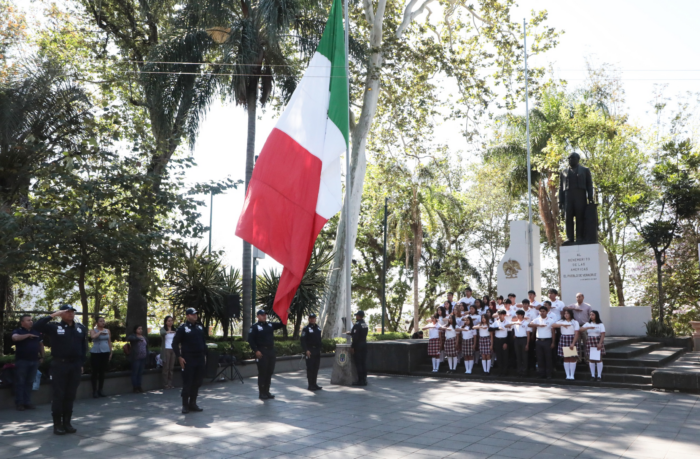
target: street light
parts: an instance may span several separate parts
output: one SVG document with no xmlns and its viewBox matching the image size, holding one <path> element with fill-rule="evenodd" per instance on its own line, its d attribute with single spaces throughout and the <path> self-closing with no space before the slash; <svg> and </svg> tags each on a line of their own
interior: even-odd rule
<svg viewBox="0 0 700 459">
<path fill-rule="evenodd" d="M 256 269 L 259 259 L 265 259 L 265 254 L 257 248 L 258 247 L 253 246 L 253 263 L 252 280 L 253 278 L 252 287 L 252 316 L 250 317 L 255 317 L 256 307 L 256 286 L 257 274 Z"/>
<path fill-rule="evenodd" d="M 384 215 L 383 230 L 383 259 L 382 282 L 382 320 L 381 318 L 382 334 L 386 333 L 385 332 L 386 303 L 386 281 L 387 259 L 387 226 L 388 206 L 389 198 L 385 197 Z"/>
</svg>

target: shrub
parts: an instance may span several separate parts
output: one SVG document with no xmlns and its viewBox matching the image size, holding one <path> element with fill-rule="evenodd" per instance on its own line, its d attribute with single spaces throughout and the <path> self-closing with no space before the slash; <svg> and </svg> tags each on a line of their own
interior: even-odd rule
<svg viewBox="0 0 700 459">
<path fill-rule="evenodd" d="M 646 328 L 647 332 L 647 336 L 663 338 L 664 337 L 675 337 L 675 332 L 672 325 L 664 322 L 662 322 L 657 319 L 653 319 L 645 323 Z"/>
<path fill-rule="evenodd" d="M 382 335 L 381 333 L 377 334 L 372 334 L 368 335 L 368 341 L 394 340 L 401 339 L 411 339 L 411 334 L 403 332 L 389 332 Z"/>
</svg>

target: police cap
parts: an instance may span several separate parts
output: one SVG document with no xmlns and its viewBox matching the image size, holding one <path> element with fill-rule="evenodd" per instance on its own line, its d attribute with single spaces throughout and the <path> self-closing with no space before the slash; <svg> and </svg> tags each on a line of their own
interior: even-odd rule
<svg viewBox="0 0 700 459">
<path fill-rule="evenodd" d="M 257 315 L 267 315 L 267 313 L 263 310 L 262 309 L 257 311 Z"/>
<path fill-rule="evenodd" d="M 64 311 L 76 311 L 78 310 L 68 304 L 62 304 L 59 309 L 59 310 Z"/>
<path fill-rule="evenodd" d="M 307 316 L 310 318 L 315 318 L 317 317 L 315 313 L 311 313 Z"/>
<path fill-rule="evenodd" d="M 186 315 L 191 315 L 198 314 L 197 310 L 194 308 L 187 308 L 186 311 Z"/>
<path fill-rule="evenodd" d="M 364 311 L 362 310 L 358 310 L 355 315 L 356 316 L 364 317 L 365 315 Z"/>
</svg>

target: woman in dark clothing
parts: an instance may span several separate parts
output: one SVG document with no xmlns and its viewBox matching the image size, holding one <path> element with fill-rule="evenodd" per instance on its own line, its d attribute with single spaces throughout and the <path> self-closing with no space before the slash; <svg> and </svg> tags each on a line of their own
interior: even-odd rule
<svg viewBox="0 0 700 459">
<path fill-rule="evenodd" d="M 103 397 L 107 396 L 102 392 L 104 384 L 105 374 L 108 369 L 112 356 L 112 347 L 110 330 L 105 328 L 105 319 L 99 316 L 94 329 L 90 331 L 90 336 L 93 342 L 93 345 L 90 352 L 91 364 L 91 380 L 93 392 L 93 398 Z"/>
<path fill-rule="evenodd" d="M 126 338 L 130 345 L 131 349 L 129 355 L 129 359 L 131 363 L 131 367 L 132 371 L 131 375 L 133 390 L 134 393 L 142 393 L 142 376 L 148 354 L 147 347 L 147 341 L 143 334 L 143 327 L 137 324 L 133 329 L 134 333 L 130 335 Z"/>
</svg>

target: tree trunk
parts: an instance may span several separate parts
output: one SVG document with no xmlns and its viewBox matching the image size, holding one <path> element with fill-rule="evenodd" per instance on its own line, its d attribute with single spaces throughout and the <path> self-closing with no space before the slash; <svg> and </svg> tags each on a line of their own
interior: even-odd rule
<svg viewBox="0 0 700 459">
<path fill-rule="evenodd" d="M 243 339 L 247 339 L 249 330 L 252 324 L 252 246 L 247 242 L 243 240 L 242 271 L 242 294 L 243 322 L 242 333 Z M 247 149 L 246 154 L 245 179 L 245 186 L 246 194 L 251 179 L 254 165 L 256 121 L 257 95 L 257 79 L 251 83 L 248 92 L 247 106 L 248 116 Z"/>
<path fill-rule="evenodd" d="M 414 296 L 413 300 L 414 304 L 414 332 L 418 332 L 419 328 L 420 314 L 419 289 L 418 290 L 419 276 L 419 262 L 421 257 L 422 241 L 422 228 L 420 210 L 417 195 L 417 187 L 414 187 L 413 192 L 413 216 L 414 236 L 413 273 L 413 284 Z"/>
<path fill-rule="evenodd" d="M 97 319 L 100 315 L 101 311 L 101 302 L 102 296 L 100 292 L 100 282 L 96 275 L 94 287 L 95 291 L 94 304 L 94 320 L 96 324 Z"/>
<path fill-rule="evenodd" d="M 82 307 L 83 325 L 89 328 L 89 311 L 87 293 L 85 287 L 85 272 L 86 268 L 83 263 L 79 268 L 78 284 L 81 306 Z"/>
<path fill-rule="evenodd" d="M 655 258 L 657 266 L 657 282 L 658 294 L 659 322 L 664 323 L 664 303 L 665 301 L 664 296 L 662 276 L 662 265 L 663 267 L 662 254 L 655 251 Z"/>
<path fill-rule="evenodd" d="M 296 318 L 295 319 L 293 334 L 293 339 L 298 339 L 302 322 L 303 316 L 301 313 L 298 313 Z"/>
<path fill-rule="evenodd" d="M 366 140 L 377 108 L 380 83 L 378 76 L 382 64 L 383 56 L 381 49 L 382 40 L 383 22 L 386 0 L 380 0 L 373 18 L 369 41 L 370 49 L 375 50 L 369 55 L 367 75 L 365 79 L 365 88 L 361 113 L 357 124 L 351 127 L 351 155 L 350 159 L 351 175 L 350 217 L 351 235 L 346 235 L 346 226 L 347 210 L 344 202 L 336 235 L 333 265 L 330 271 L 327 294 L 322 313 L 323 325 L 323 338 L 333 338 L 340 335 L 342 326 L 342 318 L 345 314 L 339 314 L 339 305 L 344 305 L 345 283 L 345 245 L 347 240 L 353 254 L 356 239 L 366 167 Z"/>
<path fill-rule="evenodd" d="M 129 334 L 135 325 L 140 325 L 147 329 L 147 310 L 148 302 L 145 295 L 147 291 L 147 275 L 145 267 L 141 264 L 141 260 L 136 260 L 129 266 L 128 283 L 128 302 L 126 322 L 126 329 Z"/>
<path fill-rule="evenodd" d="M 10 295 L 9 291 L 11 284 L 11 280 L 9 275 L 0 275 L 0 357 L 4 356 L 4 349 L 5 345 L 4 340 L 4 331 L 6 312 L 9 308 L 9 301 Z"/>
<path fill-rule="evenodd" d="M 611 270 L 611 274 L 612 280 L 614 285 L 619 306 L 625 306 L 625 300 L 623 288 L 623 284 L 620 271 L 620 268 L 617 262 L 617 260 L 612 250 L 610 250 L 608 254 L 609 264 Z"/>
</svg>

